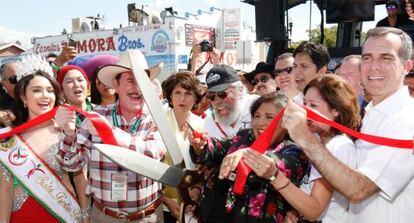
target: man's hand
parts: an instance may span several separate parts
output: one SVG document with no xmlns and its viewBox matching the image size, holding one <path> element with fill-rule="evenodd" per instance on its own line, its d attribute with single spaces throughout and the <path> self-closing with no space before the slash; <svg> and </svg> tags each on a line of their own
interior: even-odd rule
<svg viewBox="0 0 414 223">
<path fill-rule="evenodd" d="M 76 57 L 77 56 L 77 52 L 76 48 L 71 46 L 67 46 L 62 49 L 62 51 L 56 59 L 55 62 L 56 65 L 61 66 L 68 61 Z"/>
<path fill-rule="evenodd" d="M 75 134 L 76 126 L 76 117 L 74 112 L 66 108 L 62 107 L 61 107 L 56 111 L 55 120 L 57 124 L 63 131 L 66 136 L 70 136 L 71 137 Z"/>
<path fill-rule="evenodd" d="M 180 205 L 174 200 L 165 196 L 163 198 L 163 203 L 169 210 L 171 215 L 177 219 L 179 219 L 180 215 Z"/>
</svg>

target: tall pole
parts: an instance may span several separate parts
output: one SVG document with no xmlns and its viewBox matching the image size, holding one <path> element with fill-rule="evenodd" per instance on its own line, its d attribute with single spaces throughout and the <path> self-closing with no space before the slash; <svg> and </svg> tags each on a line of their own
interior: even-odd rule
<svg viewBox="0 0 414 223">
<path fill-rule="evenodd" d="M 308 30 L 309 36 L 309 41 L 311 40 L 311 36 L 312 22 L 312 0 L 309 1 L 310 6 L 309 4 L 309 11 L 310 9 L 309 14 L 309 32 Z"/>
</svg>

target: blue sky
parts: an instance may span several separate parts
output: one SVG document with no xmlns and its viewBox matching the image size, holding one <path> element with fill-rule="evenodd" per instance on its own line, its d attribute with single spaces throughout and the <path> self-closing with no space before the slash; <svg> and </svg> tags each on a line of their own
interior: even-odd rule
<svg viewBox="0 0 414 223">
<path fill-rule="evenodd" d="M 254 26 L 254 7 L 236 0 L 143 0 L 139 1 L 127 0 L 43 0 L 36 1 L 29 0 L 2 0 L 2 11 L 0 14 L 0 42 L 12 42 L 19 40 L 26 47 L 30 47 L 30 38 L 35 36 L 39 37 L 49 35 L 58 35 L 65 27 L 70 33 L 71 27 L 71 18 L 87 16 L 96 16 L 98 13 L 105 16 L 105 26 L 108 30 L 121 24 L 127 27 L 127 4 L 132 3 L 139 5 L 147 5 L 152 8 L 161 9 L 172 6 L 178 9 L 180 15 L 184 16 L 185 12 L 197 13 L 198 8 L 207 11 L 211 8 L 209 7 L 226 8 L 242 8 L 246 22 L 250 25 Z M 293 29 L 293 40 L 300 40 L 307 39 L 306 31 L 309 27 L 309 9 L 310 1 L 309 3 L 300 5 L 289 11 L 294 22 Z M 321 22 L 318 9 L 312 2 L 312 29 Z M 376 21 L 386 16 L 384 5 L 376 7 Z M 369 23 L 364 23 L 364 29 L 370 28 L 376 25 L 374 21 Z"/>
</svg>

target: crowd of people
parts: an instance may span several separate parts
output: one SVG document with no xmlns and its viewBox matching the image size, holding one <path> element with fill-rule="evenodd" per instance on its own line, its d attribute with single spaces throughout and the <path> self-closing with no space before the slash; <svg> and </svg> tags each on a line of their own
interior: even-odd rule
<svg viewBox="0 0 414 223">
<path fill-rule="evenodd" d="M 31 123 L 40 116 L 65 103 L 85 112 L 99 114 L 102 123 L 110 128 L 118 146 L 141 153 L 151 158 L 171 165 L 171 156 L 134 76 L 147 75 L 159 97 L 165 111 L 172 134 L 188 155 L 181 165 L 201 178 L 184 190 L 164 185 L 160 182 L 127 169 L 101 153 L 94 145 L 105 140 L 86 117 L 66 107 L 59 107 L 54 117 L 30 128 L 24 129 L 0 141 L 0 222 L 84 222 L 213 222 L 362 222 L 411 222 L 414 216 L 414 157 L 411 150 L 370 143 L 350 136 L 330 126 L 308 118 L 305 107 L 324 117 L 355 131 L 388 138 L 414 140 L 414 79 L 411 38 L 404 31 L 389 27 L 378 27 L 368 31 L 361 55 L 347 55 L 335 73 L 328 73 L 329 53 L 323 45 L 303 41 L 293 52 L 280 55 L 273 65 L 260 62 L 252 72 L 238 71 L 213 59 L 217 49 L 212 50 L 212 68 L 202 75 L 193 62 L 188 70 L 174 73 L 161 83 L 157 79 L 163 67 L 162 63 L 149 67 L 141 50 L 129 50 L 117 56 L 107 55 L 94 56 L 81 63 L 75 62 L 76 52 L 72 46 L 65 47 L 61 54 L 48 59 L 37 56 L 28 56 L 19 61 L 3 64 L 0 71 L 2 88 L 0 107 L 1 133 L 8 132 L 25 123 Z M 263 153 L 251 148 L 281 111 L 284 113 Z M 241 162 L 251 169 L 241 194 L 234 192 Z M 198 45 L 193 48 L 192 62 L 202 53 Z M 136 74 L 130 59 L 134 58 L 142 73 Z"/>
</svg>

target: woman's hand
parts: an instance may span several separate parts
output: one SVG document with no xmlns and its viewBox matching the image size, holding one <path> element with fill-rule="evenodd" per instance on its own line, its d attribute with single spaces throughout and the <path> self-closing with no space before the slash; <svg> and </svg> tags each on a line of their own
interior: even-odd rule
<svg viewBox="0 0 414 223">
<path fill-rule="evenodd" d="M 169 210 L 171 215 L 177 219 L 179 219 L 180 215 L 180 205 L 174 200 L 165 196 L 163 198 L 163 203 Z"/>
<path fill-rule="evenodd" d="M 55 120 L 60 129 L 62 129 L 65 135 L 68 136 L 72 137 L 75 133 L 76 127 L 76 119 L 75 112 L 63 107 L 60 107 L 56 112 L 55 116 Z"/>
<path fill-rule="evenodd" d="M 208 137 L 207 133 L 198 133 L 196 134 L 189 134 L 189 139 L 190 143 L 194 149 L 195 153 L 198 155 L 200 155 L 204 147 L 207 143 L 208 141 Z"/>
<path fill-rule="evenodd" d="M 245 155 L 245 162 L 256 174 L 258 176 L 262 178 L 268 179 L 276 173 L 277 169 L 276 165 L 273 159 L 250 148 L 246 150 Z"/>
<path fill-rule="evenodd" d="M 243 149 L 241 149 L 234 152 L 226 156 L 225 157 L 222 161 L 220 168 L 219 179 L 221 179 L 228 178 L 231 172 L 235 171 L 237 167 L 240 160 L 242 159 L 247 148 Z"/>
</svg>

